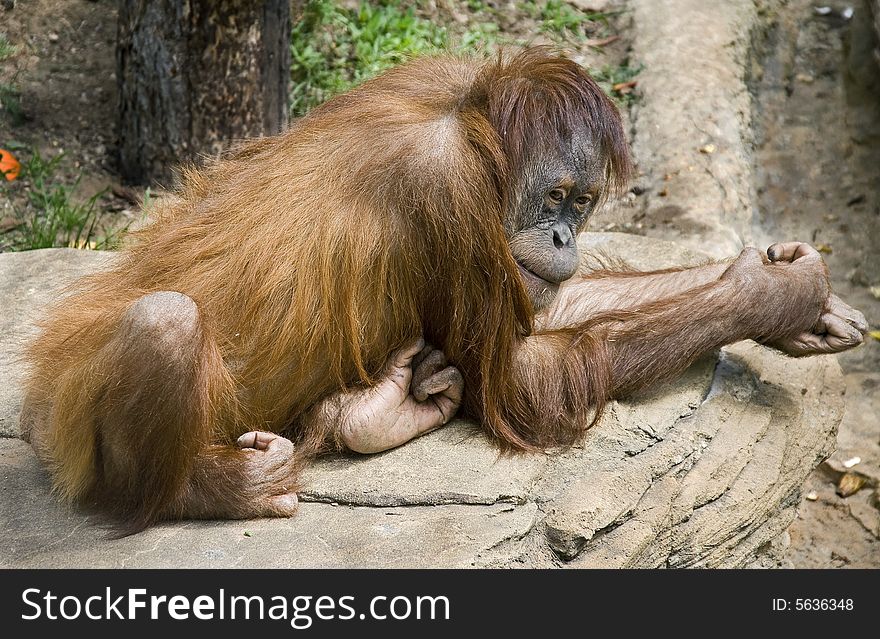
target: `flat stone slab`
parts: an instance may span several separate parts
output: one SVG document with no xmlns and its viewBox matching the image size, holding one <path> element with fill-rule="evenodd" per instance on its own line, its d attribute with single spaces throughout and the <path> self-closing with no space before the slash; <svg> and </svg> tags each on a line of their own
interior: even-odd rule
<svg viewBox="0 0 880 639">
<path fill-rule="evenodd" d="M 534 525 L 538 509 L 533 503 L 480 506 L 459 505 L 382 508 L 306 503 L 292 519 L 266 519 L 247 521 L 188 521 L 159 525 L 139 534 L 119 539 L 110 539 L 98 520 L 73 511 L 50 498 L 48 481 L 28 445 L 18 439 L 0 440 L 0 473 L 4 488 L 0 504 L 3 532 L 0 542 L 0 567 L 143 568 L 324 567 L 468 567 L 476 564 L 482 554 L 504 539 L 524 536 Z"/>
<path fill-rule="evenodd" d="M 21 370 L 18 355 L 42 309 L 76 276 L 102 268 L 112 256 L 101 253 L 58 249 L 0 255 L 0 300 L 4 309 L 0 342 L 0 478 L 0 567 L 239 567 L 742 566 L 791 522 L 805 476 L 833 450 L 836 427 L 843 411 L 843 378 L 833 357 L 792 360 L 747 341 L 700 360 L 677 380 L 625 402 L 614 402 L 581 446 L 545 454 L 500 456 L 474 424 L 460 420 L 393 451 L 371 456 L 341 455 L 322 458 L 306 472 L 300 512 L 291 519 L 170 522 L 123 539 L 109 539 L 99 519 L 58 503 L 51 493 L 48 478 L 27 444 L 17 439 Z M 581 245 L 595 256 L 585 258 L 586 267 L 612 256 L 642 270 L 703 262 L 706 256 L 670 242 L 604 232 L 582 236 Z"/>
<path fill-rule="evenodd" d="M 527 500 L 535 483 L 548 463 L 547 455 L 500 456 L 476 424 L 457 419 L 443 428 L 410 442 L 405 446 L 372 456 L 352 455 L 330 457 L 320 460 L 304 473 L 304 482 L 307 487 L 300 499 L 335 503 L 384 506 L 428 504 L 492 504 L 506 502 L 521 504 Z"/>
<path fill-rule="evenodd" d="M 0 437 L 18 436 L 18 415 L 21 405 L 21 395 L 19 387 L 23 370 L 18 359 L 23 345 L 36 333 L 35 323 L 44 307 L 57 298 L 62 288 L 71 282 L 109 263 L 115 256 L 111 252 L 82 251 L 71 249 L 46 249 L 17 253 L 0 253 Z"/>
</svg>

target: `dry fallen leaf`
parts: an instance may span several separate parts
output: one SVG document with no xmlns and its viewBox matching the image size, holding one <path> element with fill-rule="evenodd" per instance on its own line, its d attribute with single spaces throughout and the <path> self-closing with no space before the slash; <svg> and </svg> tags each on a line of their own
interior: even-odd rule
<svg viewBox="0 0 880 639">
<path fill-rule="evenodd" d="M 820 252 L 820 253 L 831 254 L 833 253 L 833 249 L 829 244 L 820 243 L 816 245 L 816 250 Z"/>
<path fill-rule="evenodd" d="M 874 339 L 878 341 L 880 341 L 880 330 L 873 330 L 868 332 L 868 335 Z"/>
<path fill-rule="evenodd" d="M 840 496 L 846 498 L 856 493 L 865 485 L 866 481 L 864 476 L 854 473 L 847 472 L 843 474 L 838 482 L 837 493 Z"/>
<path fill-rule="evenodd" d="M 631 81 L 618 83 L 612 86 L 612 90 L 616 92 L 624 95 L 630 93 L 633 88 L 638 84 L 636 80 Z"/>
</svg>

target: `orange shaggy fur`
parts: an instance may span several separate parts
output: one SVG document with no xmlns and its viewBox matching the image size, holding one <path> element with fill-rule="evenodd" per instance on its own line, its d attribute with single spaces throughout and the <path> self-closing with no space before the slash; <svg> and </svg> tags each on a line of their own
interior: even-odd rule
<svg viewBox="0 0 880 639">
<path fill-rule="evenodd" d="M 481 62 L 444 57 L 413 61 L 326 103 L 279 136 L 251 141 L 204 169 L 185 171 L 176 197 L 159 200 L 153 223 L 134 234 L 112 269 L 83 279 L 49 314 L 29 351 L 28 410 L 22 425 L 52 473 L 59 493 L 74 500 L 89 497 L 100 487 L 107 463 L 101 448 L 113 435 L 101 425 L 111 413 L 131 414 L 139 429 L 142 476 L 130 478 L 122 512 L 136 512 L 143 525 L 163 515 L 162 506 L 173 500 L 199 451 L 231 443 L 243 432 L 256 429 L 284 433 L 295 441 L 302 459 L 332 445 L 332 434 L 301 428 L 300 417 L 319 400 L 340 389 L 374 381 L 391 352 L 421 335 L 444 352 L 465 378 L 465 408 L 504 449 L 533 449 L 574 443 L 604 404 L 611 368 L 602 345 L 578 327 L 548 332 L 546 342 L 560 345 L 534 358 L 519 346 L 533 330 L 533 310 L 508 247 L 505 231 L 517 178 L 534 143 L 565 139 L 572 130 L 587 130 L 605 150 L 609 190 L 621 184 L 630 170 L 623 133 L 615 109 L 579 66 L 537 49 L 510 58 Z M 162 380 L 138 379 L 136 371 L 117 370 L 109 347 L 125 312 L 138 298 L 155 291 L 177 291 L 190 297 L 198 306 L 202 355 L 179 373 L 181 393 L 152 397 L 150 405 L 128 406 L 120 399 L 106 400 L 108 388 L 127 383 L 148 389 Z"/>
</svg>

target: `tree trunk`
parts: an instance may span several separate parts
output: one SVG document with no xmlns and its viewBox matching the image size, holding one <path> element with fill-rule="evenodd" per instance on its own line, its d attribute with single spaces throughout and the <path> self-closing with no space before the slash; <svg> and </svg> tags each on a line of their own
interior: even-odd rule
<svg viewBox="0 0 880 639">
<path fill-rule="evenodd" d="M 290 0 L 119 0 L 117 55 L 119 159 L 119 168 L 124 180 L 140 184 L 159 183 L 170 187 L 176 165 L 197 160 L 199 155 L 217 155 L 231 140 L 278 133 L 287 122 L 287 100 L 290 63 L 289 41 L 291 22 Z"/>
</svg>

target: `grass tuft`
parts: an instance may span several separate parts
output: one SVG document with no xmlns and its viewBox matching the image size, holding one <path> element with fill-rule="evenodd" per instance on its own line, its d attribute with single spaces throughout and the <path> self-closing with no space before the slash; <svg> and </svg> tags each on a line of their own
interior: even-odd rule
<svg viewBox="0 0 880 639">
<path fill-rule="evenodd" d="M 10 42 L 7 35 L 3 33 L 0 33 L 0 62 L 4 61 L 14 55 L 18 52 L 18 48 Z"/>
<path fill-rule="evenodd" d="M 427 53 L 443 48 L 447 41 L 447 29 L 416 16 L 413 7 L 406 8 L 395 2 L 368 3 L 363 1 L 357 9 L 348 9 L 331 0 L 314 0 L 308 2 L 302 19 L 294 25 L 291 41 L 292 69 L 292 84 L 290 107 L 292 116 L 299 116 L 333 96 L 378 74 L 411 56 Z"/>
<path fill-rule="evenodd" d="M 17 126 L 21 124 L 25 119 L 20 102 L 20 93 L 13 77 L 12 82 L 4 82 L 0 81 L 0 110 L 5 114 L 12 125 Z M 18 47 L 12 44 L 4 33 L 0 33 L 0 64 L 18 53 Z"/>
<path fill-rule="evenodd" d="M 503 37 L 494 16 L 499 10 L 494 4 L 477 0 L 468 0 L 467 7 L 472 13 L 465 29 L 453 35 L 449 29 L 419 15 L 415 3 L 398 0 L 361 1 L 357 6 L 346 5 L 336 0 L 312 0 L 307 3 L 301 19 L 294 24 L 291 40 L 292 78 L 290 97 L 290 114 L 297 118 L 332 97 L 411 57 L 445 51 L 482 55 L 490 55 L 504 44 L 525 44 Z M 546 2 L 519 2 L 516 8 L 540 23 L 541 31 L 558 42 L 584 38 L 608 26 L 609 13 L 586 13 L 561 0 L 550 0 Z"/>
<path fill-rule="evenodd" d="M 96 193 L 84 201 L 77 201 L 74 196 L 81 179 L 81 174 L 70 184 L 58 177 L 59 168 L 63 153 L 46 160 L 37 149 L 33 149 L 27 159 L 22 162 L 20 175 L 16 181 L 8 184 L 0 184 L 0 194 L 5 192 L 18 225 L 6 233 L 7 244 L 4 248 L 18 251 L 44 248 L 63 247 L 93 249 L 113 249 L 119 241 L 118 233 L 105 236 L 98 236 L 98 226 L 103 213 L 98 203 L 107 190 Z M 12 189 L 23 188 L 28 198 L 23 206 L 12 205 Z"/>
<path fill-rule="evenodd" d="M 639 98 L 633 90 L 631 84 L 643 69 L 643 65 L 631 66 L 625 64 L 617 66 L 605 66 L 600 69 L 591 71 L 592 76 L 603 90 L 622 105 L 627 106 L 632 105 Z"/>
</svg>

